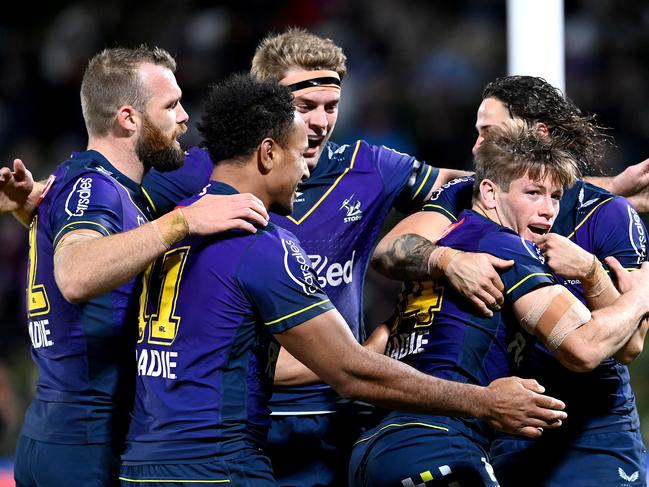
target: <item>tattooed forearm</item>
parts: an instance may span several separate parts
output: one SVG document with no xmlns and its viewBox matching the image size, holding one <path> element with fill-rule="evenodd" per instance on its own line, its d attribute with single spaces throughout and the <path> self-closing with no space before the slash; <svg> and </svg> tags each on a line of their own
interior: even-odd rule
<svg viewBox="0 0 649 487">
<path fill-rule="evenodd" d="M 385 243 L 381 242 L 375 251 L 372 257 L 372 266 L 378 272 L 389 278 L 399 280 L 418 280 L 428 278 L 428 261 L 430 254 L 437 246 L 425 238 L 415 234 L 405 234 Z"/>
</svg>

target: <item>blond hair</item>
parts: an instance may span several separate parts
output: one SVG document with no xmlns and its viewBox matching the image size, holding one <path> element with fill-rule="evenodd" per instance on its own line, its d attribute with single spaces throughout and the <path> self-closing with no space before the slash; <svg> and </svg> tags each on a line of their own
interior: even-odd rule
<svg viewBox="0 0 649 487">
<path fill-rule="evenodd" d="M 257 48 L 252 60 L 251 73 L 259 79 L 266 79 L 281 80 L 291 68 L 301 68 L 307 70 L 325 70 L 336 71 L 341 79 L 347 74 L 346 57 L 341 48 L 330 39 L 320 37 L 298 28 L 290 28 L 284 33 L 270 35 L 263 39 Z"/>
</svg>

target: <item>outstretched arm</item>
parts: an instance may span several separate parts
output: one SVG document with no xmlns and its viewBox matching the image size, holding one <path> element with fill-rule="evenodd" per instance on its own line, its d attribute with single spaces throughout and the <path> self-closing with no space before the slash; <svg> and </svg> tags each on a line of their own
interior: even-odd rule
<svg viewBox="0 0 649 487">
<path fill-rule="evenodd" d="M 323 382 L 314 372 L 288 352 L 284 347 L 281 347 L 277 361 L 275 371 L 274 384 L 280 386 L 294 386 Z M 389 335 L 389 330 L 386 324 L 380 324 L 367 339 L 363 344 L 366 349 L 380 354 L 384 353 Z"/>
<path fill-rule="evenodd" d="M 252 222 L 262 226 L 267 225 L 268 215 L 261 201 L 251 194 L 207 195 L 181 210 L 177 209 L 149 223 L 127 232 L 106 236 L 87 230 L 75 230 L 64 236 L 56 246 L 54 260 L 54 269 L 56 281 L 64 297 L 71 302 L 84 301 L 122 285 L 144 270 L 148 264 L 161 255 L 172 245 L 189 235 L 207 235 L 239 228 L 253 233 L 257 231 Z"/>
<path fill-rule="evenodd" d="M 639 212 L 649 212 L 649 158 L 638 163 L 628 167 L 624 171 L 613 177 L 585 177 L 587 181 L 618 195 L 626 197 Z"/>
<path fill-rule="evenodd" d="M 369 401 L 385 407 L 407 411 L 480 418 L 491 426 L 509 432 L 537 438 L 542 433 L 538 428 L 558 427 L 566 416 L 561 410 L 564 406 L 561 401 L 542 395 L 543 389 L 536 381 L 513 378 L 499 379 L 486 387 L 444 380 L 421 373 L 402 363 L 365 349 L 357 343 L 340 314 L 335 310 L 330 310 L 297 326 L 276 335 L 281 344 L 292 354 L 304 363 L 344 396 Z"/>
<path fill-rule="evenodd" d="M 43 190 L 44 186 L 44 182 L 34 182 L 31 172 L 26 168 L 21 159 L 14 159 L 13 164 L 13 170 L 7 167 L 0 168 L 0 213 L 7 213 L 11 212 L 23 225 L 28 226 L 37 202 Z"/>
</svg>

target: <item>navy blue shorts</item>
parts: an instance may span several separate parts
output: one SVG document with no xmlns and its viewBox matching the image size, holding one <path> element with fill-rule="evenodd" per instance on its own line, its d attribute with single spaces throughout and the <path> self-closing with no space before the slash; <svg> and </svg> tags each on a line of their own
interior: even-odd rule
<svg viewBox="0 0 649 487">
<path fill-rule="evenodd" d="M 390 415 L 384 422 L 361 437 L 354 447 L 351 457 L 349 472 L 349 486 L 397 487 L 434 486 L 447 487 L 482 486 L 495 487 L 499 485 L 493 473 L 486 450 L 487 441 L 478 441 L 462 423 L 453 419 L 430 416 Z"/>
<path fill-rule="evenodd" d="M 136 464 L 122 464 L 119 477 L 122 487 L 130 487 L 146 485 L 148 487 L 180 487 L 217 486 L 222 485 L 230 487 L 278 487 L 273 477 L 270 461 L 260 452 L 232 461 L 208 460 L 201 463 L 180 463 Z"/>
<path fill-rule="evenodd" d="M 58 444 L 39 441 L 21 435 L 17 444 L 14 472 L 17 487 L 67 487 L 74 485 L 93 487 L 113 487 L 119 485 L 118 475 L 119 471 L 119 458 L 110 443 L 78 445 Z"/>
<path fill-rule="evenodd" d="M 323 486 L 340 487 L 346 484 L 348 465 L 352 447 L 356 439 L 371 426 L 378 422 L 377 416 L 385 413 L 381 410 L 351 409 L 330 414 L 299 415 L 289 416 L 272 416 L 267 449 L 278 484 L 284 487 L 308 487 Z"/>
<path fill-rule="evenodd" d="M 574 487 L 613 486 L 637 487 L 646 485 L 646 450 L 639 430 L 635 429 L 625 431 L 621 428 L 616 431 L 589 432 L 578 435 L 572 435 L 559 429 L 545 432 L 543 436 L 537 440 L 515 437 L 500 436 L 492 443 L 491 452 L 492 463 L 502 487 L 511 487 L 524 485 L 530 487 Z"/>
</svg>

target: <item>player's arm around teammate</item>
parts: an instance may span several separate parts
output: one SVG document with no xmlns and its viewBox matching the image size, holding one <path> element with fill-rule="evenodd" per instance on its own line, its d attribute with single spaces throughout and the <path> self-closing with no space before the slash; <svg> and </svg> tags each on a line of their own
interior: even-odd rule
<svg viewBox="0 0 649 487">
<path fill-rule="evenodd" d="M 494 428 L 537 438 L 542 432 L 538 428 L 557 427 L 566 416 L 560 410 L 563 404 L 555 399 L 542 395 L 544 389 L 535 380 L 514 378 L 498 379 L 486 387 L 438 379 L 416 371 L 404 364 L 368 350 L 357 343 L 341 316 L 336 310 L 331 310 L 296 327 L 276 335 L 281 345 L 345 397 L 360 398 L 388 408 L 435 414 L 480 418 Z"/>
<path fill-rule="evenodd" d="M 108 236 L 87 229 L 71 231 L 56 245 L 54 262 L 56 281 L 65 298 L 73 303 L 83 301 L 112 289 L 126 282 L 144 270 L 149 263 L 164 253 L 172 245 L 189 235 L 207 235 L 238 228 L 254 233 L 255 225 L 266 226 L 268 215 L 261 201 L 251 194 L 234 195 L 206 195 L 190 206 L 175 210 L 149 223 L 127 232 Z"/>
<path fill-rule="evenodd" d="M 601 264 L 594 255 L 581 248 L 566 237 L 553 233 L 537 237 L 534 241 L 544 254 L 547 263 L 556 274 L 568 279 L 576 279 L 580 281 L 584 289 L 584 295 L 589 309 L 594 310 L 600 309 L 611 304 L 620 297 L 620 293 L 626 293 L 632 288 L 634 280 L 630 273 L 625 271 L 617 260 L 613 258 L 605 259 L 608 266 L 615 274 L 617 287 L 609 284 L 602 274 L 605 272 Z M 614 355 L 620 363 L 628 364 L 634 360 L 643 350 L 644 339 L 649 328 L 649 319 L 644 318 L 628 340 Z"/>
</svg>

